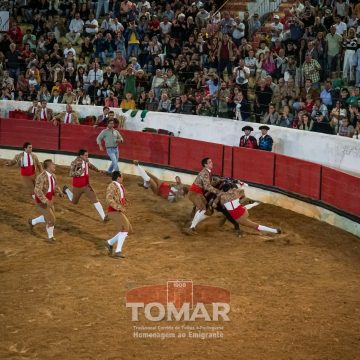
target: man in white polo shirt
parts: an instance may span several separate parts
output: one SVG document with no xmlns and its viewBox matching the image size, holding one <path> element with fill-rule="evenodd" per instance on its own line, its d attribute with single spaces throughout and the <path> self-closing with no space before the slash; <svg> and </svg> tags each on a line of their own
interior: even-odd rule
<svg viewBox="0 0 360 360">
<path fill-rule="evenodd" d="M 67 40 L 73 45 L 77 45 L 77 44 L 82 33 L 83 32 L 84 24 L 83 20 L 80 18 L 80 14 L 76 13 L 74 18 L 71 21 L 69 27 L 70 33 L 69 31 L 66 35 Z"/>
</svg>

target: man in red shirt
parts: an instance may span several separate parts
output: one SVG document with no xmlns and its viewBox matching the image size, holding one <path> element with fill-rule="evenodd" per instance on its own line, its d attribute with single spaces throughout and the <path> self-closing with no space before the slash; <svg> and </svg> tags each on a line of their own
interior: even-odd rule
<svg viewBox="0 0 360 360">
<path fill-rule="evenodd" d="M 74 204 L 78 203 L 82 194 L 85 194 L 90 201 L 94 206 L 103 221 L 107 221 L 107 217 L 104 212 L 103 208 L 89 182 L 89 168 L 97 172 L 101 172 L 96 167 L 89 162 L 88 157 L 88 152 L 84 149 L 80 149 L 78 153 L 78 157 L 71 163 L 70 175 L 73 179 L 72 180 L 73 192 L 65 185 L 63 188 L 63 193 L 67 195 L 68 199 Z"/>
<path fill-rule="evenodd" d="M 13 160 L 6 163 L 6 166 L 18 165 L 20 168 L 20 173 L 22 181 L 27 192 L 35 199 L 34 192 L 35 180 L 36 176 L 36 172 L 41 174 L 42 168 L 41 164 L 36 155 L 32 153 L 32 144 L 29 142 L 25 142 L 23 146 L 24 151 L 16 155 Z"/>
</svg>

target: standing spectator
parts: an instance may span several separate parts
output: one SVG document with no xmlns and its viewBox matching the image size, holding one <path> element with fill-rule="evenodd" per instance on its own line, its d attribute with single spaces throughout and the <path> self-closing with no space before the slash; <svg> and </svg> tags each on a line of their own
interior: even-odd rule
<svg viewBox="0 0 360 360">
<path fill-rule="evenodd" d="M 279 15 L 274 15 L 273 19 L 274 21 L 271 25 L 271 40 L 273 44 L 278 40 L 282 41 L 283 37 L 283 33 L 284 27 L 283 25 L 280 21 L 280 19 Z"/>
<path fill-rule="evenodd" d="M 339 57 L 341 49 L 341 44 L 343 39 L 342 36 L 336 33 L 336 28 L 333 24 L 330 29 L 330 33 L 327 34 L 325 38 L 326 43 L 327 47 L 326 48 L 327 52 L 326 73 L 330 77 L 334 71 L 335 72 L 337 68 L 338 57 Z"/>
<path fill-rule="evenodd" d="M 16 44 L 12 43 L 11 43 L 9 49 L 10 47 L 9 51 L 6 52 L 5 57 L 6 66 L 9 73 L 9 76 L 15 80 L 15 82 L 16 82 L 20 74 L 21 61 L 23 60 L 20 54 L 17 50 L 16 48 Z"/>
<path fill-rule="evenodd" d="M 134 21 L 130 21 L 129 24 L 128 28 L 125 30 L 124 37 L 127 44 L 127 58 L 129 58 L 133 56 L 137 57 L 140 51 L 140 45 L 141 35 L 137 28 L 137 26 Z"/>
<path fill-rule="evenodd" d="M 109 0 L 98 0 L 97 3 L 96 14 L 96 18 L 99 19 L 101 14 L 102 14 L 102 9 L 104 9 L 104 13 L 107 14 L 109 11 Z"/>
<path fill-rule="evenodd" d="M 310 53 L 306 53 L 304 65 L 303 63 L 303 73 L 304 81 L 309 78 L 312 82 L 314 87 L 318 89 L 320 89 L 320 75 L 321 67 L 317 60 L 312 59 L 312 55 Z"/>
<path fill-rule="evenodd" d="M 217 53 L 218 65 L 218 71 L 220 76 L 223 76 L 223 73 L 226 67 L 228 75 L 232 73 L 232 62 L 234 61 L 235 57 L 236 47 L 232 40 L 230 38 L 228 34 L 224 34 L 222 39 L 218 45 Z"/>
<path fill-rule="evenodd" d="M 266 83 L 265 79 L 260 79 L 259 84 L 255 89 L 255 99 L 254 110 L 256 118 L 256 122 L 259 123 L 260 121 L 260 117 L 265 114 L 266 110 L 267 110 L 270 103 L 271 102 L 273 93 L 270 87 L 266 85 Z"/>
<path fill-rule="evenodd" d="M 239 66 L 235 67 L 233 72 L 235 77 L 235 81 L 242 91 L 245 97 L 246 99 L 247 97 L 248 84 L 250 75 L 250 70 L 246 65 L 245 67 L 245 63 L 244 59 L 240 59 L 239 62 Z"/>
<path fill-rule="evenodd" d="M 259 127 L 259 130 L 261 130 L 262 135 L 260 136 L 258 144 L 258 149 L 268 151 L 272 151 L 273 141 L 272 137 L 269 134 L 268 136 L 268 132 L 270 129 L 268 126 L 264 125 L 263 125 Z"/>
<path fill-rule="evenodd" d="M 354 65 L 353 65 L 356 71 L 356 86 L 359 87 L 360 87 L 360 47 L 359 47 L 356 52 L 354 56 Z"/>
<path fill-rule="evenodd" d="M 343 45 L 344 53 L 343 78 L 346 82 L 350 81 L 350 83 L 354 84 L 355 77 L 354 74 L 353 64 L 353 60 L 355 57 L 355 53 L 358 47 L 358 44 L 356 36 L 355 29 L 351 27 L 348 31 L 347 37 L 345 34 Z"/>
<path fill-rule="evenodd" d="M 107 128 L 101 131 L 96 140 L 99 147 L 100 151 L 104 151 L 102 143 L 104 140 L 106 151 L 111 161 L 111 164 L 107 171 L 108 174 L 111 175 L 113 171 L 119 171 L 118 163 L 119 153 L 119 143 L 123 143 L 124 139 L 118 131 L 114 129 L 114 120 L 108 120 Z"/>
</svg>

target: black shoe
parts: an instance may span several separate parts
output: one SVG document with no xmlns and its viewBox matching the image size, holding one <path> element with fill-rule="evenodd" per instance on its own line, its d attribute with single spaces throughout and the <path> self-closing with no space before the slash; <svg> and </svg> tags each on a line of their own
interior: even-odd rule
<svg viewBox="0 0 360 360">
<path fill-rule="evenodd" d="M 139 161 L 137 160 L 133 160 L 133 164 L 137 166 L 138 164 L 139 166 Z"/>
<path fill-rule="evenodd" d="M 68 188 L 68 186 L 64 185 L 63 187 L 63 191 L 62 189 L 63 194 L 67 195 L 66 191 Z"/>
<path fill-rule="evenodd" d="M 32 225 L 32 219 L 28 219 L 28 224 L 31 232 L 33 229 L 34 225 Z"/>
<path fill-rule="evenodd" d="M 110 255 L 111 255 L 113 250 L 113 246 L 111 245 L 106 241 L 104 243 L 106 249 L 108 250 L 109 254 Z"/>
<path fill-rule="evenodd" d="M 277 234 L 281 234 L 282 232 L 283 231 L 279 228 L 275 229 L 277 230 Z"/>
<path fill-rule="evenodd" d="M 121 252 L 117 252 L 112 255 L 110 256 L 115 259 L 120 259 L 125 258 L 125 255 Z"/>
<path fill-rule="evenodd" d="M 50 238 L 47 239 L 49 240 L 47 240 L 49 244 L 55 244 L 56 242 L 56 238 L 54 237 Z"/>
<path fill-rule="evenodd" d="M 104 223 L 110 221 L 110 219 L 108 215 L 105 215 L 105 218 L 103 220 Z"/>
</svg>

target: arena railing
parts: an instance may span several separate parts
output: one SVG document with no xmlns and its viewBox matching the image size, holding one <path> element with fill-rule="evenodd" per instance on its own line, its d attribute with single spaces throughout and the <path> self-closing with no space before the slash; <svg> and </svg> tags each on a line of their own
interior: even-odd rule
<svg viewBox="0 0 360 360">
<path fill-rule="evenodd" d="M 281 193 L 325 208 L 356 222 L 360 222 L 360 178 L 319 164 L 265 151 L 248 149 L 177 137 L 126 130 L 120 130 L 126 141 L 120 145 L 120 160 L 126 162 L 136 159 L 146 164 L 195 174 L 200 168 L 200 160 L 204 157 L 208 156 L 212 158 L 215 164 L 214 173 L 223 176 L 234 177 L 250 183 L 257 187 Z M 95 141 L 100 129 L 86 126 L 68 125 L 56 126 L 47 123 L 16 119 L 6 119 L 0 118 L 0 148 L 20 149 L 24 141 L 32 141 L 35 151 L 40 151 L 59 154 L 75 154 L 79 148 L 87 148 L 92 157 L 107 158 L 99 149 Z"/>
</svg>

